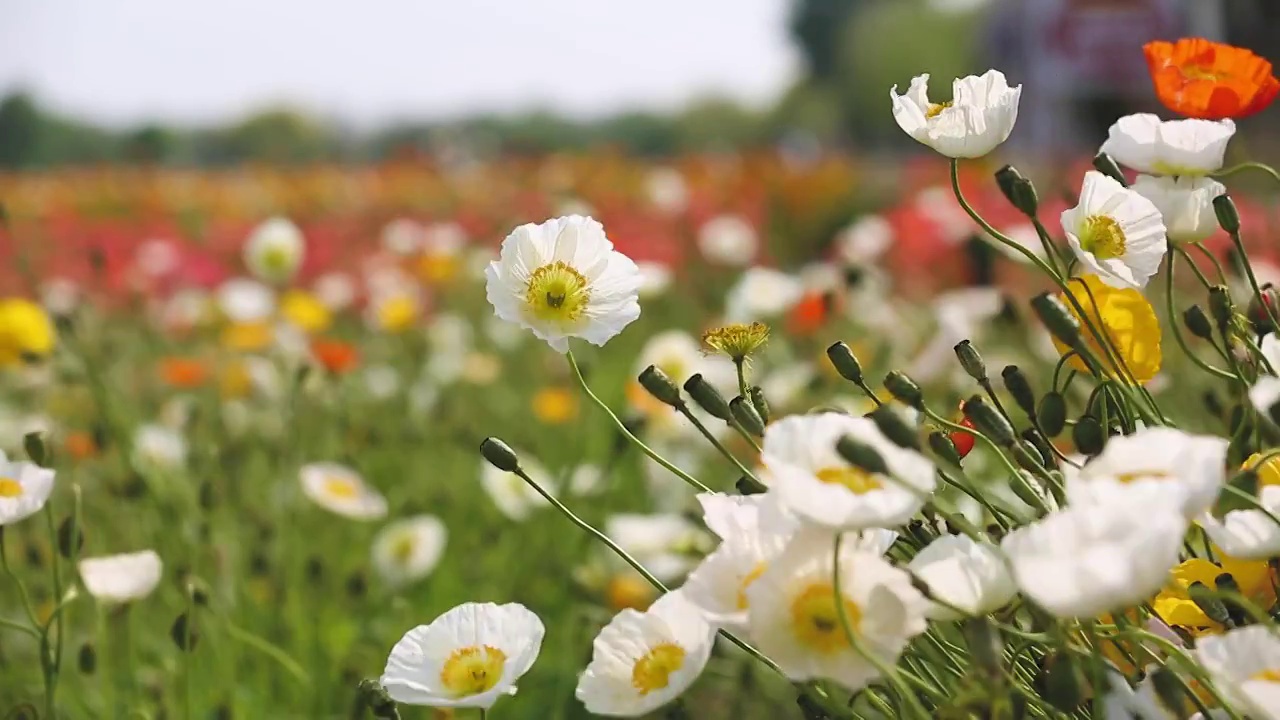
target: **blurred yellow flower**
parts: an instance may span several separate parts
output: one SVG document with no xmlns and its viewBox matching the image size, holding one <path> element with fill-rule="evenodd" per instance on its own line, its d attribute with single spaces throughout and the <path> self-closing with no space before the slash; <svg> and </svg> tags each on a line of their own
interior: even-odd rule
<svg viewBox="0 0 1280 720">
<path fill-rule="evenodd" d="M 559 387 L 546 387 L 534 394 L 532 401 L 532 409 L 535 416 L 539 421 L 548 424 L 563 424 L 575 418 L 577 414 L 577 396 L 567 388 Z"/>
<path fill-rule="evenodd" d="M 1271 449 L 1264 452 L 1252 454 L 1243 464 L 1241 469 L 1257 469 L 1259 487 L 1270 486 L 1280 486 L 1280 455 L 1272 457 L 1259 467 L 1259 464 L 1266 455 L 1275 449 Z"/>
<path fill-rule="evenodd" d="M 609 608 L 616 613 L 626 609 L 631 609 L 643 611 L 651 605 L 658 595 L 652 585 L 635 573 L 617 573 L 609 580 L 605 590 L 605 598 Z"/>
<path fill-rule="evenodd" d="M 1113 288 L 1101 282 L 1096 276 L 1090 275 L 1067 281 L 1071 294 L 1085 312 L 1090 322 L 1104 332 L 1137 383 L 1144 384 L 1153 379 L 1161 367 L 1161 333 L 1158 319 L 1151 305 L 1139 290 Z M 1104 365 L 1108 374 L 1128 380 L 1128 373 L 1117 373 L 1114 363 L 1098 344 L 1086 323 L 1081 322 L 1081 334 L 1087 346 Z M 1076 369 L 1087 372 L 1088 368 L 1079 356 L 1071 358 L 1070 364 Z M 1067 297 L 1062 297 L 1064 302 L 1078 321 L 1081 317 Z M 1066 353 L 1069 349 L 1055 338 L 1054 343 L 1060 353 Z"/>
<path fill-rule="evenodd" d="M 425 252 L 417 258 L 417 274 L 425 282 L 435 284 L 448 282 L 456 276 L 460 263 L 456 254 L 444 252 Z"/>
<path fill-rule="evenodd" d="M 223 330 L 221 338 L 222 345 L 229 350 L 244 352 L 258 351 L 264 349 L 270 345 L 274 338 L 274 328 L 269 322 L 245 322 L 228 324 Z"/>
<path fill-rule="evenodd" d="M 242 361 L 233 361 L 223 368 L 220 377 L 220 388 L 221 396 L 225 399 L 234 399 L 247 397 L 252 389 L 252 379 L 246 363 Z"/>
<path fill-rule="evenodd" d="M 499 358 L 491 354 L 480 352 L 470 352 L 465 357 L 461 378 L 467 382 L 478 385 L 487 385 L 495 381 L 501 373 L 502 366 Z"/>
<path fill-rule="evenodd" d="M 1217 587 L 1217 577 L 1228 572 L 1235 581 L 1242 595 L 1263 608 L 1269 608 L 1277 600 L 1271 584 L 1268 564 L 1264 561 L 1243 561 L 1218 555 L 1221 565 L 1202 558 L 1193 558 L 1183 562 L 1171 571 L 1169 584 L 1154 599 L 1152 605 L 1158 616 L 1169 625 L 1183 628 L 1196 636 L 1220 633 L 1225 628 L 1209 618 L 1190 597 L 1189 588 L 1197 581 L 1212 589 Z"/>
<path fill-rule="evenodd" d="M 301 330 L 309 334 L 319 333 L 328 329 L 332 323 L 332 315 L 328 308 L 313 294 L 303 290 L 294 289 L 286 292 L 281 301 L 281 313 L 285 319 Z"/>
<path fill-rule="evenodd" d="M 413 296 L 406 294 L 397 294 L 385 298 L 375 306 L 374 318 L 379 329 L 390 332 L 401 332 L 411 327 L 417 319 L 419 314 L 419 304 Z"/>
<path fill-rule="evenodd" d="M 56 337 L 53 325 L 43 308 L 35 303 L 23 298 L 0 299 L 0 366 L 16 364 L 25 357 L 41 357 L 47 355 L 55 345 Z"/>
</svg>

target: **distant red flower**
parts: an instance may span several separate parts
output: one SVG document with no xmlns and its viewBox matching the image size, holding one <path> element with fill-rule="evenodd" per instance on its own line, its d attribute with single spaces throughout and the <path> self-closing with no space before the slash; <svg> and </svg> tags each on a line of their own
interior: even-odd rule
<svg viewBox="0 0 1280 720">
<path fill-rule="evenodd" d="M 359 353 L 357 347 L 351 343 L 332 339 L 318 338 L 312 341 L 311 348 L 313 354 L 319 363 L 330 372 L 340 374 L 348 372 L 356 368 L 359 363 Z"/>
<path fill-rule="evenodd" d="M 196 359 L 180 357 L 166 357 L 161 360 L 159 366 L 159 373 L 163 381 L 171 387 L 182 389 L 191 389 L 202 386 L 209 379 L 209 368 L 201 361 Z"/>
<path fill-rule="evenodd" d="M 1184 38 L 1176 42 L 1154 41 L 1144 45 L 1144 51 L 1157 95 L 1166 108 L 1189 117 L 1207 119 L 1240 118 L 1255 114 L 1270 105 L 1280 90 L 1280 82 L 1273 76 L 1272 63 L 1246 49 L 1198 38 Z"/>
</svg>

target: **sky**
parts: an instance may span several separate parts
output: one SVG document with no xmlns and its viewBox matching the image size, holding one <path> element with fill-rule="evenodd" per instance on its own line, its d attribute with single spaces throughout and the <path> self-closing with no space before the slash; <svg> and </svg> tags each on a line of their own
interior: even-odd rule
<svg viewBox="0 0 1280 720">
<path fill-rule="evenodd" d="M 673 109 L 700 95 L 713 93 L 760 105 L 777 98 L 796 76 L 799 61 L 785 30 L 789 0 L 221 0 L 0 0 L 0 93 L 24 87 L 49 107 L 108 125 L 121 126 L 143 122 L 214 123 L 242 116 L 253 109 L 286 103 L 364 128 L 399 120 L 452 118 L 476 112 L 550 109 L 585 118 L 628 109 Z"/>
</svg>

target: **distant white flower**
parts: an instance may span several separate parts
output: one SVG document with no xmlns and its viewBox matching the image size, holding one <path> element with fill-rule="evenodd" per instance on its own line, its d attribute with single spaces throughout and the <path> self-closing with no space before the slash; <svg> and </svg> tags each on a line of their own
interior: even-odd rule
<svg viewBox="0 0 1280 720">
<path fill-rule="evenodd" d="M 638 292 L 640 299 L 652 299 L 664 293 L 671 285 L 673 278 L 673 274 L 670 268 L 663 264 L 652 262 L 638 262 L 637 266 L 640 272 L 640 284 Z"/>
<path fill-rule="evenodd" d="M 682 515 L 673 513 L 651 514 L 622 513 L 609 516 L 605 521 L 604 533 L 629 554 L 645 565 L 654 576 L 665 583 L 682 578 L 696 563 L 695 551 L 705 543 L 705 536 L 696 525 Z"/>
<path fill-rule="evenodd" d="M 387 400 L 397 395 L 401 386 L 399 371 L 393 366 L 388 364 L 373 364 L 364 368 L 362 372 L 365 387 L 370 397 L 376 400 Z"/>
<path fill-rule="evenodd" d="M 1267 625 L 1251 625 L 1246 627 L 1231 629 L 1222 634 L 1199 638 L 1195 652 L 1196 658 L 1214 681 L 1214 685 L 1236 708 L 1254 720 L 1280 720 L 1280 640 Z"/>
<path fill-rule="evenodd" d="M 430 344 L 432 353 L 464 354 L 473 348 L 474 333 L 473 325 L 464 317 L 454 312 L 443 312 L 434 315 L 427 328 L 427 337 Z M 503 323 L 509 328 L 510 323 Z"/>
<path fill-rule="evenodd" d="M 937 296 L 932 303 L 936 326 L 928 341 L 908 366 L 908 374 L 918 381 L 932 381 L 948 370 L 958 367 L 955 358 L 954 346 L 965 339 L 976 340 L 988 322 L 999 314 L 1003 305 L 1003 298 L 999 290 L 992 288 L 967 288 L 943 293 Z"/>
<path fill-rule="evenodd" d="M 699 251 L 706 260 L 714 264 L 730 266 L 745 266 L 756 257 L 759 242 L 756 230 L 746 219 L 736 215 L 722 215 L 709 220 L 699 228 L 697 242 Z"/>
<path fill-rule="evenodd" d="M 591 464 L 581 464 L 575 467 L 569 478 L 568 485 L 568 490 L 571 495 L 582 497 L 598 495 L 605 489 L 603 470 L 598 466 Z"/>
<path fill-rule="evenodd" d="M 483 327 L 485 335 L 496 349 L 503 351 L 515 350 L 526 337 L 522 329 L 517 325 L 505 321 L 495 316 L 487 317 Z"/>
<path fill-rule="evenodd" d="M 393 586 L 403 586 L 424 578 L 434 570 L 443 555 L 447 538 L 446 526 L 436 517 L 431 515 L 420 515 L 396 521 L 386 526 L 374 539 L 372 550 L 372 564 L 383 579 Z"/>
<path fill-rule="evenodd" d="M 421 224 L 409 218 L 398 218 L 389 222 L 383 227 L 380 238 L 382 247 L 395 255 L 406 256 L 412 255 L 420 250 L 423 242 L 424 230 Z"/>
<path fill-rule="evenodd" d="M 538 656 L 546 628 L 536 615 L 520 604 L 465 603 L 448 611 L 430 623 L 410 630 L 392 649 L 380 683 L 394 702 L 410 705 L 490 708 L 501 696 L 516 693 L 515 684 L 530 668 Z"/>
<path fill-rule="evenodd" d="M 363 478 L 353 469 L 337 463 L 323 462 L 305 465 L 301 468 L 299 476 L 304 494 L 316 504 L 329 511 L 355 520 L 371 520 L 383 518 L 387 513 L 387 501 L 377 490 L 366 484 Z"/>
<path fill-rule="evenodd" d="M 651 365 L 661 370 L 675 382 L 681 384 L 694 374 L 702 371 L 703 367 L 708 364 L 706 355 L 702 352 L 700 342 L 684 330 L 672 329 L 659 332 L 650 337 L 641 349 L 633 366 L 635 376 Z"/>
<path fill-rule="evenodd" d="M 52 277 L 42 282 L 40 286 L 40 293 L 41 305 L 50 313 L 63 316 L 71 314 L 80 305 L 82 293 L 79 284 L 69 278 Z"/>
<path fill-rule="evenodd" d="M 926 629 L 925 599 L 912 585 L 910 576 L 878 555 L 854 544 L 842 544 L 838 560 L 841 573 L 839 589 L 832 582 L 837 560 L 833 552 L 834 534 L 807 528 L 794 535 L 785 548 L 747 589 L 749 633 L 759 650 L 777 663 L 787 677 L 795 682 L 821 678 L 835 680 L 850 689 L 860 689 L 880 676 L 874 664 L 850 644 L 841 621 L 841 613 L 864 649 L 875 653 L 885 663 L 892 666 L 911 639 Z"/>
<path fill-rule="evenodd" d="M 958 204 L 950 187 L 943 185 L 932 185 L 917 192 L 912 202 L 919 213 L 933 222 L 940 232 L 943 240 L 954 246 L 967 241 L 975 235 L 972 221 L 962 207 Z"/>
<path fill-rule="evenodd" d="M 45 505 L 52 491 L 55 475 L 54 471 L 28 462 L 9 461 L 4 453 L 0 450 L 0 527 L 12 524 L 31 516 L 40 511 Z"/>
<path fill-rule="evenodd" d="M 1069 464 L 1065 466 L 1067 496 L 1070 503 L 1098 502 L 1107 503 L 1118 494 L 1127 492 L 1137 485 L 1155 485 L 1152 491 L 1183 496 L 1182 509 L 1188 520 L 1207 511 L 1213 505 L 1226 481 L 1227 440 L 1216 436 L 1190 434 L 1175 428 L 1153 427 L 1110 439 L 1101 453 L 1078 469 Z"/>
<path fill-rule="evenodd" d="M 1028 251 L 1034 256 L 1042 259 L 1046 257 L 1044 246 L 1034 225 L 1029 222 L 1023 222 L 1002 229 L 1002 233 L 1020 247 Z M 993 242 L 994 247 L 1008 258 L 1022 264 L 1030 264 L 1031 260 L 1024 254 L 1002 242 Z"/>
<path fill-rule="evenodd" d="M 500 511 L 511 520 L 519 522 L 525 520 L 536 510 L 549 506 L 548 501 L 523 479 L 517 475 L 500 470 L 487 462 L 483 462 L 481 472 L 481 485 Z M 551 475 L 539 464 L 524 453 L 517 453 L 521 460 L 521 466 L 526 473 L 545 490 L 554 496 L 557 496 L 557 487 Z"/>
<path fill-rule="evenodd" d="M 677 591 L 663 596 L 646 612 L 624 609 L 602 630 L 593 643 L 592 660 L 579 680 L 575 695 L 592 715 L 630 717 L 648 714 L 672 701 L 687 689 L 702 672 L 714 646 L 715 629 L 702 617 L 700 612 Z"/>
<path fill-rule="evenodd" d="M 914 139 L 951 158 L 975 158 L 985 156 L 1007 139 L 1016 122 L 1021 86 L 1010 88 L 1002 72 L 991 70 L 981 76 L 969 76 L 955 80 L 953 84 L 953 100 L 945 103 L 930 103 L 927 94 L 928 73 L 913 78 L 905 95 L 898 95 L 896 84 L 890 91 L 894 118 L 902 129 Z"/>
<path fill-rule="evenodd" d="M 840 232 L 836 239 L 836 251 L 839 258 L 847 263 L 859 265 L 876 263 L 892 244 L 894 237 L 893 229 L 889 221 L 879 215 L 864 215 Z"/>
<path fill-rule="evenodd" d="M 1167 231 L 1168 240 L 1176 244 L 1189 243 L 1205 240 L 1220 229 L 1213 205 L 1213 199 L 1226 193 L 1225 186 L 1215 180 L 1205 177 L 1157 177 L 1140 174 L 1130 188 L 1151 201 L 1160 212 Z"/>
<path fill-rule="evenodd" d="M 934 464 L 921 454 L 898 446 L 886 439 L 870 419 L 837 413 L 785 417 L 770 424 L 765 432 L 762 461 L 767 469 L 767 481 L 783 506 L 807 522 L 842 530 L 895 526 L 904 523 L 920 510 L 935 484 Z M 852 465 L 836 452 L 836 443 L 846 435 L 876 452 L 887 467 L 888 475 L 870 472 Z"/>
<path fill-rule="evenodd" d="M 1100 152 L 1110 155 L 1116 162 L 1145 174 L 1173 176 L 1204 176 L 1222 169 L 1227 144 L 1237 129 L 1231 119 L 1216 121 L 1197 119 L 1184 119 L 1164 121 L 1154 114 L 1140 113 L 1123 116 L 1111 126 L 1108 138 L 1100 148 Z"/>
<path fill-rule="evenodd" d="M 218 289 L 216 298 L 219 310 L 230 321 L 236 323 L 255 323 L 269 321 L 276 312 L 276 297 L 271 288 L 257 281 L 246 278 L 234 278 L 224 282 Z"/>
<path fill-rule="evenodd" d="M 155 590 L 161 577 L 162 561 L 152 549 L 134 553 L 81 559 L 77 565 L 85 589 L 99 602 L 114 604 L 127 603 L 145 598 Z"/>
<path fill-rule="evenodd" d="M 539 225 L 528 224 L 518 227 L 503 241 L 500 259 L 491 263 L 486 271 L 486 293 L 498 316 L 529 329 L 559 352 L 568 352 L 570 337 L 578 337 L 597 345 L 603 345 L 639 317 L 638 293 L 640 274 L 634 262 L 615 250 L 599 222 L 589 218 L 573 215 L 547 221 Z"/>
<path fill-rule="evenodd" d="M 356 294 L 355 282 L 349 274 L 336 271 L 332 271 L 319 276 L 312 285 L 312 290 L 317 299 L 332 312 L 339 312 L 351 306 L 355 300 Z"/>
<path fill-rule="evenodd" d="M 177 269 L 181 262 L 181 256 L 176 243 L 163 239 L 153 239 L 142 242 L 137 248 L 134 257 L 135 266 L 146 278 L 161 278 L 168 275 Z"/>
<path fill-rule="evenodd" d="M 1259 414 L 1272 419 L 1277 417 L 1272 411 L 1280 402 L 1280 377 L 1269 374 L 1262 374 L 1249 391 L 1249 399 Z M 1280 342 L 1274 334 L 1267 334 L 1263 339 L 1260 348 L 1264 357 L 1275 371 L 1280 372 Z"/>
<path fill-rule="evenodd" d="M 760 382 L 761 391 L 769 404 L 776 408 L 788 408 L 805 396 L 817 375 L 817 371 L 812 363 L 796 362 L 769 372 Z"/>
<path fill-rule="evenodd" d="M 1197 521 L 1221 552 L 1235 558 L 1244 559 L 1267 560 L 1280 555 L 1280 526 L 1273 517 L 1280 517 L 1280 486 L 1264 485 L 1258 490 L 1258 503 L 1260 507 L 1230 510 L 1220 519 L 1206 512 Z"/>
<path fill-rule="evenodd" d="M 770 268 L 754 267 L 745 271 L 729 291 L 726 298 L 726 319 L 730 322 L 737 323 L 774 318 L 788 311 L 803 297 L 804 289 L 799 280 L 790 274 Z"/>
<path fill-rule="evenodd" d="M 258 225 L 252 232 L 244 248 L 244 259 L 246 267 L 258 278 L 271 283 L 283 283 L 292 278 L 302 264 L 305 250 L 305 242 L 301 231 L 292 221 L 282 217 L 274 217 Z"/>
<path fill-rule="evenodd" d="M 911 573 L 927 584 L 933 596 L 974 616 L 984 615 L 1005 606 L 1016 595 L 1016 588 L 998 548 L 977 542 L 965 535 L 944 535 L 937 538 L 917 554 L 906 567 Z M 956 620 L 961 615 L 950 608 L 931 602 L 928 613 L 931 618 L 939 620 Z"/>
<path fill-rule="evenodd" d="M 1116 497 L 1112 503 L 1087 503 L 1057 511 L 1034 523 L 1017 529 L 1005 537 L 1000 547 L 1010 562 L 1015 581 L 1023 594 L 1057 617 L 1094 618 L 1100 614 L 1146 601 L 1164 586 L 1171 568 L 1177 564 L 1187 523 L 1181 512 L 1182 495 L 1175 493 L 1171 499 L 1163 487 L 1151 484 L 1133 487 L 1133 491 Z"/>
<path fill-rule="evenodd" d="M 672 168 L 656 168 L 648 173 L 645 184 L 649 201 L 658 209 L 669 214 L 679 213 L 687 207 L 689 199 L 689 190 L 683 176 L 679 171 Z"/>
<path fill-rule="evenodd" d="M 175 430 L 161 425 L 149 424 L 141 426 L 135 431 L 133 453 L 134 461 L 143 467 L 158 470 L 172 470 L 185 465 L 188 452 L 188 445 L 182 434 Z"/>
<path fill-rule="evenodd" d="M 1068 243 L 1086 271 L 1096 274 L 1104 283 L 1113 287 L 1141 289 L 1157 271 L 1167 249 L 1166 229 L 1160 211 L 1151 201 L 1108 176 L 1090 170 L 1086 175 L 1077 206 L 1062 213 L 1061 221 Z"/>
</svg>

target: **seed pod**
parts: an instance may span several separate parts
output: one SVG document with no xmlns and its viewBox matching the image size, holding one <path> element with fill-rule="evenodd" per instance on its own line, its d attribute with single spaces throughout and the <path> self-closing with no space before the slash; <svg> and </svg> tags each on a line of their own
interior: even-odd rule
<svg viewBox="0 0 1280 720">
<path fill-rule="evenodd" d="M 894 398 L 907 405 L 918 410 L 923 410 L 923 395 L 918 385 L 907 375 L 898 371 L 891 371 L 885 376 L 884 385 Z"/>
<path fill-rule="evenodd" d="M 861 365 L 849 346 L 843 342 L 836 342 L 827 348 L 826 353 L 833 366 L 842 377 L 851 382 L 861 385 L 864 379 Z"/>
<path fill-rule="evenodd" d="M 763 420 L 749 401 L 739 395 L 730 402 L 730 410 L 734 418 L 746 432 L 757 437 L 763 437 L 765 429 Z"/>
<path fill-rule="evenodd" d="M 1002 371 L 1001 375 L 1006 389 L 1028 418 L 1035 418 L 1035 400 L 1034 393 L 1026 376 L 1016 365 L 1008 365 Z"/>
<path fill-rule="evenodd" d="M 1066 419 L 1066 405 L 1065 398 L 1059 393 L 1055 391 L 1046 394 L 1041 400 L 1037 414 L 1037 423 L 1040 429 L 1049 437 L 1056 437 L 1064 430 Z"/>
<path fill-rule="evenodd" d="M 899 413 L 891 407 L 882 405 L 868 414 L 881 432 L 892 442 L 900 447 L 913 450 L 920 450 L 921 446 L 918 433 L 915 428 L 909 426 Z"/>
<path fill-rule="evenodd" d="M 692 376 L 686 380 L 683 386 L 685 390 L 699 407 L 717 419 L 727 422 L 731 420 L 732 414 L 729 404 L 719 392 L 699 373 Z"/>
<path fill-rule="evenodd" d="M 980 354 L 970 341 L 966 339 L 956 344 L 953 349 L 961 366 L 969 376 L 980 383 L 988 382 L 988 376 L 986 366 Z"/>
<path fill-rule="evenodd" d="M 481 442 L 480 450 L 483 458 L 496 468 L 505 472 L 516 472 L 520 467 L 518 457 L 514 451 L 505 442 L 495 437 L 490 437 Z"/>
<path fill-rule="evenodd" d="M 1078 451 L 1086 455 L 1095 456 L 1101 453 L 1106 441 L 1102 426 L 1097 419 L 1090 415 L 1083 415 L 1077 421 L 1072 431 L 1072 439 Z"/>
<path fill-rule="evenodd" d="M 677 386 L 667 374 L 654 365 L 650 365 L 639 374 L 638 379 L 641 386 L 659 401 L 673 408 L 680 408 L 684 403 Z"/>
</svg>

